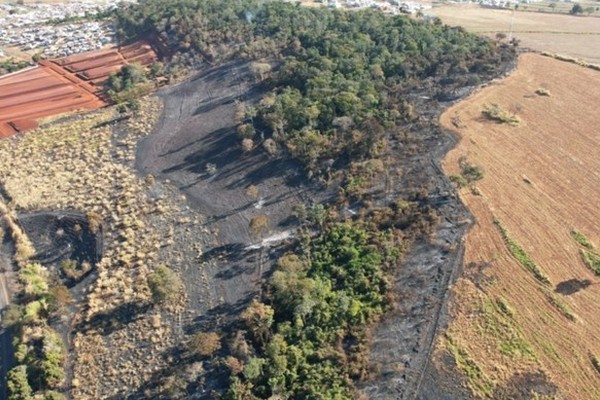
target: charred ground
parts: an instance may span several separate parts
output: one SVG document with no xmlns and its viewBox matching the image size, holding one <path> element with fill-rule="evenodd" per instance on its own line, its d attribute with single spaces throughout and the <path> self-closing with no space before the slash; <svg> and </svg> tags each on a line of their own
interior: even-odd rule
<svg viewBox="0 0 600 400">
<path fill-rule="evenodd" d="M 291 213 L 298 204 L 335 203 L 339 198 L 339 180 L 324 185 L 306 179 L 301 163 L 286 160 L 284 154 L 270 155 L 261 146 L 248 153 L 242 151 L 236 129 L 235 113 L 238 103 L 256 104 L 265 91 L 263 83 L 257 82 L 248 69 L 248 63 L 234 63 L 200 72 L 188 81 L 159 93 L 165 105 L 155 131 L 140 142 L 136 164 L 143 175 L 150 174 L 171 183 L 184 193 L 190 204 L 206 217 L 206 230 L 215 233 L 215 238 L 202 243 L 203 270 L 183 270 L 189 297 L 187 332 L 216 331 L 228 336 L 240 329 L 239 316 L 253 299 L 260 298 L 278 257 L 294 247 L 290 232 L 298 233 L 299 220 Z M 359 385 L 362 392 L 370 398 L 427 398 L 444 393 L 451 398 L 468 395 L 455 380 L 454 385 L 428 380 L 424 374 L 435 335 L 445 321 L 443 310 L 448 286 L 459 269 L 463 251 L 461 239 L 469 224 L 469 215 L 456 196 L 454 188 L 439 167 L 440 160 L 456 141 L 436 124 L 437 118 L 447 105 L 431 99 L 443 87 L 429 81 L 429 88 L 411 93 L 423 118 L 407 127 L 407 134 L 399 139 L 392 139 L 386 156 L 393 186 L 386 191 L 385 179 L 373 181 L 371 201 L 384 205 L 390 199 L 416 199 L 424 207 L 431 207 L 440 218 L 426 234 L 418 233 L 406 257 L 393 275 L 394 304 L 373 332 L 370 362 L 370 378 Z M 257 214 L 269 215 L 270 232 L 263 234 L 273 241 L 254 236 L 248 230 L 250 219 Z M 219 389 L 228 373 L 214 364 L 215 371 L 207 376 L 205 389 Z M 261 198 L 250 198 L 247 193 L 248 186 L 256 186 Z M 470 91 L 468 86 L 456 91 L 444 88 L 458 97 Z M 195 284 L 200 273 L 207 284 L 203 286 Z M 210 163 L 216 164 L 216 172 L 210 173 L 206 167 Z M 349 205 L 339 210 L 351 217 Z M 206 307 L 207 298 L 209 303 L 218 305 Z M 353 207 L 362 207 L 358 201 Z"/>
<path fill-rule="evenodd" d="M 73 140 L 34 144 L 48 162 L 62 153 L 71 172 L 85 160 L 98 171 L 99 184 L 90 198 L 83 198 L 81 179 L 75 174 L 65 174 L 66 185 L 78 198 L 43 185 L 39 191 L 23 188 L 23 182 L 38 183 L 57 173 L 26 164 L 23 171 L 2 171 L 5 188 L 17 199 L 15 208 L 33 211 L 41 205 L 50 210 L 73 209 L 100 214 L 105 222 L 105 255 L 76 319 L 73 334 L 73 378 L 54 385 L 80 398 L 178 398 L 195 397 L 267 398 L 278 393 L 303 398 L 319 393 L 341 397 L 409 398 L 419 393 L 447 287 L 461 258 L 460 238 L 468 224 L 467 215 L 437 163 L 453 142 L 436 124 L 445 101 L 459 98 L 482 81 L 499 75 L 512 64 L 515 49 L 483 40 L 435 21 L 419 22 L 399 17 L 394 19 L 369 11 L 354 13 L 308 9 L 277 2 L 178 2 L 167 9 L 160 1 L 144 1 L 116 13 L 124 33 L 137 36 L 152 28 L 177 50 L 169 68 L 191 64 L 198 72 L 191 79 L 158 92 L 165 106 L 151 134 L 137 146 L 136 140 L 147 133 L 152 120 L 144 112 L 128 121 L 119 121 L 109 114 L 85 123 L 85 131 Z M 154 301 L 153 288 L 158 277 L 171 284 L 173 304 Z M 100 138 L 81 160 L 67 152 L 97 133 Z M 6 146 L 12 157 L 22 156 L 18 141 Z M 133 176 L 133 152 L 140 175 Z M 43 144 L 56 146 L 57 154 L 47 151 Z M 117 121 L 110 134 L 108 121 Z"/>
</svg>

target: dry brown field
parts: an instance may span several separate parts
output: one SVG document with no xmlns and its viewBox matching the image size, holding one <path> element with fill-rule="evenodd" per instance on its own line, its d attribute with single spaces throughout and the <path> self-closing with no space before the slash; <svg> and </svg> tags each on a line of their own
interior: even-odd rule
<svg viewBox="0 0 600 400">
<path fill-rule="evenodd" d="M 460 174 L 459 160 L 483 169 L 484 178 L 460 190 L 461 198 L 472 212 L 476 221 L 466 238 L 465 269 L 452 289 L 450 308 L 451 321 L 447 332 L 438 340 L 437 360 L 448 349 L 461 370 L 468 375 L 467 384 L 479 397 L 502 398 L 495 389 L 526 373 L 543 375 L 548 381 L 527 393 L 525 398 L 600 399 L 600 372 L 591 359 L 600 360 L 600 279 L 585 266 L 581 254 L 582 248 L 571 235 L 572 229 L 581 232 L 598 248 L 600 244 L 600 130 L 600 115 L 596 112 L 600 101 L 600 72 L 535 54 L 525 54 L 520 57 L 517 70 L 507 78 L 493 83 L 467 99 L 455 105 L 442 115 L 441 124 L 459 134 L 460 144 L 446 156 L 443 165 L 448 175 Z M 499 220 L 510 236 L 549 279 L 549 284 L 540 283 L 511 253 L 494 219 Z M 482 117 L 483 107 L 494 103 L 506 110 L 513 110 L 521 121 L 517 126 L 492 122 Z M 541 96 L 535 93 L 540 87 L 548 90 L 551 96 Z"/>
<path fill-rule="evenodd" d="M 502 10 L 498 9 L 483 8 L 477 5 L 446 5 L 427 10 L 426 14 L 430 14 L 440 17 L 444 23 L 451 25 L 459 25 L 472 32 L 484 34 L 493 37 L 499 32 L 508 34 L 511 30 L 511 22 L 513 35 L 521 41 L 521 47 L 525 47 L 540 51 L 546 51 L 564 54 L 583 59 L 595 63 L 600 63 L 600 18 L 593 16 L 573 16 L 569 15 Z"/>
</svg>

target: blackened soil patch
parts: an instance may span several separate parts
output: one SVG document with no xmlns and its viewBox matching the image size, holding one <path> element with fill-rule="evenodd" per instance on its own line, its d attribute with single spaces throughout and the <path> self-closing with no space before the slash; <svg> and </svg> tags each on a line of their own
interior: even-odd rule
<svg viewBox="0 0 600 400">
<path fill-rule="evenodd" d="M 189 300 L 188 309 L 181 323 L 181 329 L 187 334 L 203 331 L 226 332 L 251 299 L 260 294 L 260 289 L 277 257 L 285 248 L 285 243 L 265 239 L 276 237 L 287 238 L 293 205 L 325 202 L 332 199 L 335 188 L 318 188 L 303 179 L 304 173 L 295 161 L 269 156 L 259 144 L 249 153 L 243 153 L 235 129 L 236 101 L 257 102 L 264 90 L 253 83 L 246 63 L 234 63 L 205 70 L 189 81 L 163 90 L 160 94 L 164 102 L 163 114 L 154 132 L 139 144 L 136 163 L 141 175 L 152 175 L 172 184 L 187 197 L 191 205 L 206 217 L 204 232 L 211 235 L 180 238 L 179 249 L 201 247 L 201 254 L 195 256 L 199 265 L 186 267 L 182 271 Z M 360 389 L 370 399 L 437 398 L 447 387 L 429 381 L 428 367 L 435 336 L 446 321 L 445 306 L 448 286 L 453 281 L 462 261 L 462 237 L 468 227 L 469 214 L 456 195 L 454 188 L 439 166 L 439 161 L 455 143 L 455 139 L 442 130 L 437 123 L 440 113 L 449 104 L 441 104 L 435 99 L 439 84 L 428 80 L 421 89 L 412 91 L 410 96 L 420 117 L 407 127 L 403 138 L 391 139 L 387 164 L 392 182 L 389 189 L 382 188 L 374 198 L 376 204 L 411 198 L 418 194 L 421 203 L 435 209 L 441 220 L 430 237 L 417 240 L 394 277 L 396 303 L 393 311 L 383 317 L 382 322 L 374 331 L 370 362 L 372 367 L 371 379 L 360 384 Z M 257 215 L 267 215 L 270 231 L 258 237 L 250 233 L 249 222 Z M 207 375 L 202 388 L 220 390 L 220 384 Z M 461 398 L 462 392 L 457 384 L 456 391 L 447 393 L 447 398 Z M 249 198 L 248 186 L 256 186 L 258 198 Z"/>
<path fill-rule="evenodd" d="M 36 251 L 35 260 L 46 266 L 58 266 L 63 262 L 72 260 L 76 262 L 78 269 L 84 262 L 92 266 L 99 262 L 102 257 L 103 250 L 102 227 L 100 226 L 93 232 L 90 227 L 87 217 L 83 214 L 74 212 L 38 212 L 40 213 L 23 214 L 19 215 L 19 221 L 34 246 Z M 71 285 L 77 283 L 66 277 L 67 284 Z"/>
<path fill-rule="evenodd" d="M 189 225 L 185 234 L 175 236 L 179 256 L 184 261 L 177 268 L 184 280 L 188 299 L 187 309 L 174 328 L 177 335 L 187 335 L 202 331 L 226 332 L 253 298 L 257 297 L 274 261 L 281 254 L 296 222 L 290 216 L 294 205 L 316 203 L 326 200 L 333 190 L 316 188 L 304 178 L 305 174 L 299 163 L 267 154 L 260 143 L 256 143 L 254 150 L 244 153 L 241 148 L 241 141 L 236 132 L 236 101 L 252 105 L 259 101 L 265 90 L 252 80 L 247 62 L 237 62 L 213 68 L 208 67 L 186 82 L 162 90 L 159 94 L 164 103 L 163 113 L 153 133 L 146 137 L 139 143 L 136 162 L 137 169 L 144 176 L 151 175 L 174 187 L 173 193 L 184 194 L 193 209 L 201 213 L 203 223 Z M 249 228 L 250 220 L 259 215 L 267 215 L 268 227 L 264 232 L 252 233 Z M 207 377 L 204 387 L 208 396 L 209 389 L 221 389 L 228 384 L 219 378 Z M 256 188 L 255 196 L 247 194 L 250 185 Z M 140 392 L 152 386 L 152 381 Z"/>
</svg>

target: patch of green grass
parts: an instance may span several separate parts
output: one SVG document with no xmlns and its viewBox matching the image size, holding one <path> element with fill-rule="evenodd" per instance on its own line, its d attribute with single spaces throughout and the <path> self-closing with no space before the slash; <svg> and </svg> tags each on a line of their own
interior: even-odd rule
<svg viewBox="0 0 600 400">
<path fill-rule="evenodd" d="M 488 300 L 484 302 L 482 311 L 484 316 L 484 328 L 487 334 L 492 336 L 498 340 L 498 350 L 503 354 L 512 358 L 537 359 L 533 350 L 523 337 L 523 332 L 516 326 L 514 318 L 515 312 L 505 299 L 500 298 L 493 300 Z"/>
<path fill-rule="evenodd" d="M 451 182 L 455 183 L 458 188 L 462 188 L 468 185 L 469 184 L 468 180 L 461 175 L 451 175 L 449 178 Z"/>
<path fill-rule="evenodd" d="M 500 352 L 505 355 L 514 357 L 531 359 L 535 359 L 533 351 L 529 344 L 521 338 L 516 336 L 513 336 L 508 339 L 504 341 L 502 341 L 499 345 Z"/>
<path fill-rule="evenodd" d="M 510 306 L 505 299 L 501 298 L 496 299 L 496 304 L 498 308 L 501 312 L 509 317 L 513 317 L 514 316 L 514 312 Z"/>
<path fill-rule="evenodd" d="M 579 244 L 583 247 L 589 250 L 594 250 L 594 246 L 584 234 L 573 229 L 570 233 L 573 239 Z"/>
<path fill-rule="evenodd" d="M 454 358 L 457 368 L 463 372 L 467 376 L 468 385 L 476 395 L 490 397 L 493 395 L 493 385 L 481 369 L 475 362 L 474 360 L 470 358 L 467 352 L 456 344 L 449 336 L 447 339 L 447 348 Z"/>
<path fill-rule="evenodd" d="M 582 255 L 585 265 L 592 271 L 597 275 L 600 276 L 600 255 L 594 252 L 585 250 L 582 250 Z"/>
<path fill-rule="evenodd" d="M 500 123 L 505 123 L 511 126 L 517 126 L 521 121 L 517 116 L 508 112 L 504 110 L 497 104 L 492 104 L 490 105 L 486 105 L 481 113 L 488 119 Z"/>
<path fill-rule="evenodd" d="M 570 233 L 572 237 L 578 244 L 584 248 L 581 252 L 584 263 L 589 269 L 597 275 L 600 276 L 600 255 L 595 251 L 595 247 L 591 241 L 582 233 L 575 230 L 572 230 Z"/>
<path fill-rule="evenodd" d="M 511 238 L 506 229 L 498 219 L 494 219 L 494 223 L 498 228 L 512 256 L 517 259 L 522 266 L 532 273 L 535 278 L 540 282 L 546 285 L 550 285 L 551 283 L 549 279 L 537 266 L 522 247 L 512 238 Z"/>
<path fill-rule="evenodd" d="M 561 363 L 561 359 L 556 348 L 552 342 L 546 341 L 544 341 L 540 343 L 541 347 L 542 348 L 544 353 L 549 357 L 556 363 Z"/>
<path fill-rule="evenodd" d="M 550 304 L 563 314 L 566 318 L 573 322 L 577 321 L 575 315 L 569 305 L 564 302 L 556 295 L 548 290 L 544 290 L 545 295 Z"/>
</svg>

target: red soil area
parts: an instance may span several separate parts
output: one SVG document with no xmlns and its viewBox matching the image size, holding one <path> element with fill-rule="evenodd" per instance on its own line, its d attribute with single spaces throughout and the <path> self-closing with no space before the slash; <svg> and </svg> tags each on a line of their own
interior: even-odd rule
<svg viewBox="0 0 600 400">
<path fill-rule="evenodd" d="M 149 65 L 156 61 L 157 55 L 149 44 L 142 42 L 138 42 L 125 46 L 75 55 L 54 60 L 53 63 L 60 66 L 69 71 L 75 73 L 81 78 L 85 80 L 93 80 L 97 85 L 108 78 L 109 74 L 118 70 L 125 64 L 132 63 L 138 63 L 145 66 Z"/>
<path fill-rule="evenodd" d="M 111 73 L 118 71 L 123 65 L 136 62 L 146 67 L 157 60 L 157 55 L 150 45 L 143 42 L 137 42 L 126 46 L 80 54 L 53 60 L 42 60 L 39 66 L 0 77 L 0 138 L 11 136 L 16 133 L 33 129 L 38 126 L 36 120 L 41 118 L 79 110 L 89 110 L 107 106 L 107 101 L 102 94 L 102 85 Z"/>
</svg>

